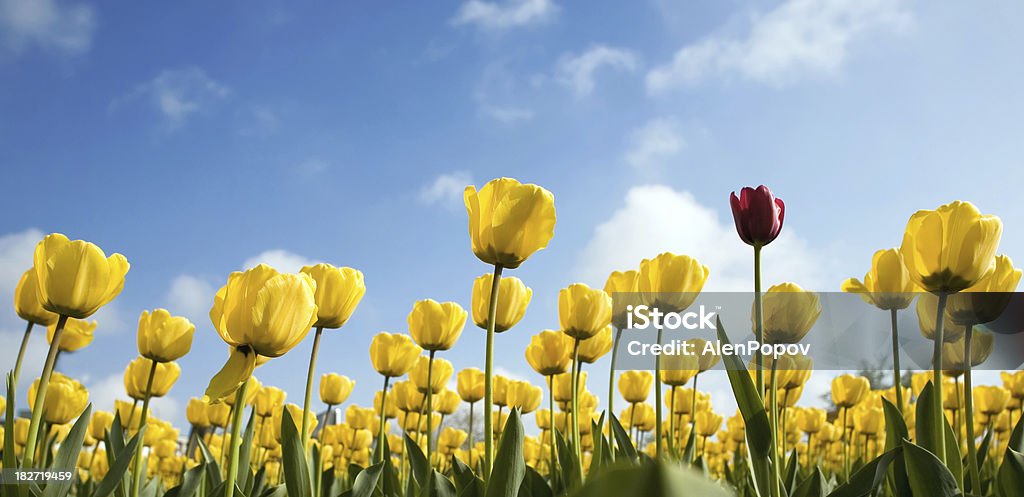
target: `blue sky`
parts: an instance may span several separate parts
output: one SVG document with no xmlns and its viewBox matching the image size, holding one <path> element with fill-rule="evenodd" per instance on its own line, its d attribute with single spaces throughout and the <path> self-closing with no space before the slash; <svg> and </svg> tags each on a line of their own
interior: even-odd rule
<svg viewBox="0 0 1024 497">
<path fill-rule="evenodd" d="M 426 297 L 469 304 L 472 278 L 488 269 L 470 253 L 461 188 L 504 175 L 543 185 L 555 194 L 559 221 L 550 247 L 513 272 L 534 289 L 534 302 L 521 326 L 499 337 L 501 369 L 537 381 L 520 354 L 532 333 L 557 326 L 556 291 L 577 280 L 600 286 L 606 274 L 664 250 L 693 254 L 711 267 L 710 289 L 741 290 L 749 287 L 749 253 L 732 232 L 727 195 L 743 185 L 769 184 L 788 204 L 785 232 L 767 256 L 767 281 L 789 279 L 818 290 L 836 290 L 843 277 L 863 275 L 873 250 L 897 245 L 910 213 L 955 199 L 971 200 L 1006 223 L 1001 251 L 1024 260 L 1024 209 L 1019 209 L 1024 105 L 1021 97 L 1024 6 L 1008 1 L 968 4 L 874 0 L 569 2 L 562 0 L 509 0 L 453 2 L 177 2 L 173 7 L 121 1 L 0 0 L 0 210 L 0 297 L 9 300 L 18 276 L 30 263 L 32 245 L 46 232 L 59 231 L 126 255 L 133 265 L 123 295 L 98 315 L 99 335 L 90 347 L 61 361 L 62 370 L 84 381 L 103 404 L 119 393 L 121 371 L 134 355 L 137 315 L 156 306 L 189 316 L 198 324 L 195 343 L 169 401 L 156 404 L 157 414 L 181 420 L 187 397 L 198 395 L 227 353 L 204 314 L 229 273 L 261 260 L 292 270 L 308 260 L 351 266 L 366 273 L 367 295 L 349 325 L 326 336 L 318 372 L 340 372 L 358 380 L 352 400 L 365 405 L 380 382 L 366 358 L 369 340 L 379 330 L 402 331 L 413 301 Z M 300 402 L 309 341 L 258 371 L 259 379 L 288 389 L 290 401 Z M 482 332 L 470 326 L 448 358 L 458 367 L 481 366 Z M 2 361 L 12 363 L 21 328 L 10 306 L 0 310 Z M 606 360 L 595 366 L 590 389 L 605 398 Z M 729 408 L 724 383 L 709 382 L 718 407 Z M 31 357 L 43 356 L 42 333 L 32 343 Z"/>
</svg>

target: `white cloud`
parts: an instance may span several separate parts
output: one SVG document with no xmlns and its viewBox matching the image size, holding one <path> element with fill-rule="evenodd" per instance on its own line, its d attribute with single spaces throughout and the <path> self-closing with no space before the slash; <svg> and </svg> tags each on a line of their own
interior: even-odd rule
<svg viewBox="0 0 1024 497">
<path fill-rule="evenodd" d="M 167 307 L 172 314 L 185 316 L 194 323 L 204 323 L 209 319 L 208 315 L 216 289 L 204 279 L 192 275 L 182 274 L 173 279 L 166 297 Z"/>
<path fill-rule="evenodd" d="M 550 20 L 556 15 L 558 8 L 551 0 L 508 0 L 504 2 L 491 2 L 479 0 L 469 0 L 461 5 L 451 22 L 455 25 L 473 24 L 481 28 L 498 30 L 541 23 Z"/>
<path fill-rule="evenodd" d="M 577 97 L 589 96 L 593 92 L 595 85 L 595 73 L 603 67 L 616 70 L 630 72 L 636 70 L 639 64 L 637 56 L 629 50 L 603 45 L 596 45 L 581 54 L 564 54 L 557 63 L 555 71 L 557 80 L 566 87 L 570 88 Z"/>
<path fill-rule="evenodd" d="M 55 0 L 0 0 L 0 36 L 8 50 L 19 54 L 31 46 L 36 46 L 44 50 L 57 51 L 72 55 L 84 53 L 90 49 L 97 22 L 95 8 L 88 4 L 63 2 Z"/>
<path fill-rule="evenodd" d="M 197 67 L 180 68 L 164 70 L 153 79 L 137 86 L 131 93 L 112 102 L 111 109 L 115 109 L 125 103 L 141 99 L 153 106 L 161 115 L 169 127 L 176 128 L 182 125 L 191 117 L 206 110 L 211 106 L 229 96 L 231 92 L 228 87 L 207 75 L 205 71 Z"/>
<path fill-rule="evenodd" d="M 627 138 L 627 149 L 624 156 L 625 161 L 638 170 L 650 173 L 664 166 L 671 159 L 675 158 L 686 146 L 680 124 L 673 118 L 655 118 L 647 122 L 630 133 Z"/>
<path fill-rule="evenodd" d="M 522 100 L 522 96 L 516 78 L 502 63 L 491 63 L 484 69 L 483 73 L 474 90 L 473 97 L 481 115 L 498 121 L 503 124 L 511 125 L 530 120 L 535 116 L 534 110 L 510 102 Z"/>
<path fill-rule="evenodd" d="M 624 205 L 607 220 L 596 227 L 593 235 L 580 255 L 576 273 L 582 281 L 601 287 L 610 271 L 636 268 L 642 259 L 667 251 L 693 256 L 711 269 L 705 289 L 709 291 L 751 291 L 752 250 L 738 239 L 731 219 L 721 220 L 715 210 L 699 203 L 691 193 L 659 185 L 635 186 L 627 192 Z M 839 280 L 829 278 L 822 259 L 797 235 L 792 226 L 787 226 L 780 237 L 763 251 L 763 280 L 767 286 L 782 281 L 792 281 L 810 289 L 833 289 Z M 727 206 L 727 200 L 723 198 L 723 205 Z"/>
<path fill-rule="evenodd" d="M 33 257 L 35 246 L 45 235 L 41 230 L 31 228 L 20 232 L 6 234 L 0 237 L 0 298 L 7 302 L 11 301 L 16 286 L 23 273 L 33 265 Z"/>
<path fill-rule="evenodd" d="M 90 400 L 96 410 L 113 411 L 115 400 L 130 400 L 125 391 L 123 373 L 115 373 L 93 382 L 86 381 L 86 386 L 89 390 Z M 152 415 L 160 419 L 172 422 L 176 426 L 188 426 L 187 421 L 183 415 L 182 404 L 172 396 L 168 395 L 164 397 L 151 399 L 150 406 Z"/>
<path fill-rule="evenodd" d="M 465 171 L 458 171 L 439 175 L 429 184 L 424 186 L 419 193 L 419 200 L 423 203 L 429 205 L 441 205 L 454 208 L 463 204 L 463 193 L 466 186 L 474 183 L 471 175 Z"/>
<path fill-rule="evenodd" d="M 242 265 L 243 269 L 248 269 L 262 263 L 269 265 L 281 272 L 295 273 L 299 271 L 303 266 L 316 264 L 316 262 L 303 256 L 281 249 L 274 249 L 265 251 L 245 260 Z"/>
<path fill-rule="evenodd" d="M 648 91 L 655 94 L 683 86 L 696 84 L 708 77 L 735 75 L 754 81 L 779 86 L 792 83 L 804 77 L 835 74 L 845 61 L 853 41 L 872 31 L 903 31 L 911 24 L 911 15 L 904 9 L 900 1 L 880 0 L 789 0 L 769 12 L 751 15 L 748 32 L 740 36 L 720 34 L 683 47 L 675 53 L 673 60 L 648 72 L 646 82 Z"/>
</svg>

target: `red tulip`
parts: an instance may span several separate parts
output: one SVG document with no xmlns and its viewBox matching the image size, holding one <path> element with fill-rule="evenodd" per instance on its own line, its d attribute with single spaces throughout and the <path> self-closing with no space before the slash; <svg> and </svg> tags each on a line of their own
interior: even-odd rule
<svg viewBox="0 0 1024 497">
<path fill-rule="evenodd" d="M 731 195 L 730 201 L 736 228 L 740 238 L 750 246 L 763 246 L 772 242 L 781 233 L 785 211 L 785 206 L 782 199 L 776 198 L 768 187 L 761 185 L 755 189 L 750 187 L 744 187 L 738 196 L 734 191 Z"/>
</svg>

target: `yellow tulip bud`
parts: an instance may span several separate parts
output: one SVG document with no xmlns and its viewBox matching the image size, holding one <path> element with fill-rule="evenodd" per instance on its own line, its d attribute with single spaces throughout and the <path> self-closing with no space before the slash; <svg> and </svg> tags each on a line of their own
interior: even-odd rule
<svg viewBox="0 0 1024 497">
<path fill-rule="evenodd" d="M 30 427 L 30 420 L 26 418 L 16 418 L 15 420 L 14 437 L 15 443 L 20 446 L 24 446 L 27 441 L 28 431 Z"/>
<path fill-rule="evenodd" d="M 485 381 L 485 377 L 483 372 L 476 368 L 467 368 L 460 371 L 457 376 L 457 391 L 462 400 L 468 403 L 474 403 L 480 400 L 484 397 Z"/>
<path fill-rule="evenodd" d="M 498 298 L 496 304 L 494 332 L 500 333 L 512 328 L 522 319 L 532 298 L 532 290 L 517 277 L 502 277 L 499 282 Z M 493 275 L 488 273 L 480 276 L 474 280 L 472 295 L 472 310 L 474 323 L 483 330 L 488 328 L 490 298 L 493 279 Z"/>
<path fill-rule="evenodd" d="M 48 311 L 83 320 L 114 299 L 123 289 L 125 276 L 131 266 L 122 254 L 113 254 L 108 258 L 98 246 L 81 240 L 72 241 L 62 234 L 53 232 L 37 244 L 34 255 L 34 268 L 38 284 L 37 295 L 41 306 Z"/>
<path fill-rule="evenodd" d="M 94 340 L 97 321 L 88 321 L 76 319 L 68 319 L 64 326 L 59 347 L 62 352 L 73 352 L 81 349 L 89 345 Z M 51 344 L 56 331 L 56 322 L 47 327 L 47 342 Z"/>
<path fill-rule="evenodd" d="M 193 397 L 188 401 L 186 408 L 186 418 L 191 425 L 200 428 L 205 428 L 210 426 L 210 420 L 208 412 L 209 405 L 201 399 Z"/>
<path fill-rule="evenodd" d="M 349 319 L 365 294 L 365 287 L 363 275 L 360 271 L 347 267 L 338 268 L 328 264 L 322 263 L 310 266 L 304 266 L 300 272 L 310 275 L 316 283 L 314 298 L 317 308 L 317 316 L 314 327 L 333 329 L 342 327 Z"/>
<path fill-rule="evenodd" d="M 833 403 L 842 408 L 848 408 L 853 406 L 860 402 L 867 395 L 870 390 L 870 384 L 866 378 L 859 376 L 855 376 L 848 374 L 843 374 L 833 379 L 831 392 L 832 394 Z"/>
<path fill-rule="evenodd" d="M 440 392 L 447 384 L 453 372 L 453 365 L 448 361 L 441 358 L 434 358 L 432 368 L 428 375 L 429 358 L 425 356 L 420 356 L 414 366 L 409 372 L 409 377 L 423 394 L 429 392 L 436 394 Z M 428 376 L 430 377 L 428 385 Z"/>
<path fill-rule="evenodd" d="M 396 377 L 403 376 L 411 370 L 422 352 L 422 348 L 415 344 L 409 336 L 401 334 L 393 334 L 385 332 L 381 332 L 373 337 L 370 348 L 370 356 L 372 364 L 379 374 L 389 377 Z"/>
<path fill-rule="evenodd" d="M 610 352 L 613 345 L 612 329 L 610 325 L 590 338 L 580 342 L 578 354 L 578 358 L 581 363 L 593 364 L 601 357 Z"/>
<path fill-rule="evenodd" d="M 1024 371 L 1006 372 L 1005 371 L 1000 373 L 1004 388 L 1011 392 L 1012 397 L 1019 399 L 1024 397 Z"/>
<path fill-rule="evenodd" d="M 821 313 L 821 306 L 817 294 L 803 290 L 800 286 L 793 283 L 782 283 L 769 288 L 763 297 L 762 303 L 763 313 L 763 342 L 773 344 L 790 344 L 799 342 L 811 329 Z M 756 321 L 752 310 L 752 323 L 756 328 Z"/>
<path fill-rule="evenodd" d="M 984 215 L 970 202 L 955 201 L 941 206 L 935 210 L 921 210 L 912 215 L 907 225 L 900 250 L 912 280 L 920 287 L 929 292 L 954 293 L 972 286 L 993 270 L 995 253 L 1002 233 L 1002 221 L 996 216 Z"/>
<path fill-rule="evenodd" d="M 631 302 L 637 297 L 637 279 L 640 272 L 633 270 L 628 271 L 615 271 L 611 273 L 605 283 L 604 290 L 609 295 L 614 297 L 614 294 L 622 294 L 619 298 L 625 297 L 629 299 L 630 303 L 637 304 L 641 302 Z M 627 318 L 626 305 L 622 305 L 615 309 L 618 312 L 613 314 L 611 322 L 618 330 L 627 329 Z"/>
<path fill-rule="evenodd" d="M 532 337 L 530 343 L 525 350 L 525 354 L 527 361 L 536 372 L 543 376 L 549 376 L 566 372 L 572 360 L 571 354 L 572 350 L 572 339 L 563 333 L 550 330 L 545 330 Z"/>
<path fill-rule="evenodd" d="M 104 440 L 107 433 L 112 426 L 113 414 L 109 412 L 97 410 L 93 412 L 89 422 L 88 431 L 89 435 L 96 440 Z"/>
<path fill-rule="evenodd" d="M 996 386 L 986 386 L 975 387 L 973 393 L 974 406 L 977 411 L 987 416 L 994 416 L 999 414 L 1005 409 L 1010 397 L 1010 392 L 1004 388 Z"/>
<path fill-rule="evenodd" d="M 417 301 L 407 319 L 411 336 L 421 348 L 429 351 L 448 350 L 454 345 L 462 333 L 468 313 L 455 302 L 449 302 L 439 303 L 431 299 Z"/>
<path fill-rule="evenodd" d="M 330 373 L 322 375 L 319 387 L 321 401 L 326 404 L 331 405 L 338 405 L 345 402 L 354 388 L 355 382 L 347 377 L 334 373 Z"/>
<path fill-rule="evenodd" d="M 629 429 L 636 427 L 643 431 L 649 431 L 654 423 L 655 414 L 654 409 L 651 405 L 644 403 L 633 403 L 621 412 L 620 420 L 623 422 L 623 427 Z"/>
<path fill-rule="evenodd" d="M 177 360 L 187 354 L 190 350 L 195 327 L 187 318 L 171 315 L 167 310 L 157 309 L 152 312 L 145 311 L 140 315 L 138 330 L 138 347 L 140 355 L 158 362 L 169 362 Z"/>
<path fill-rule="evenodd" d="M 354 429 L 360 430 L 369 428 L 374 423 L 375 417 L 375 412 L 371 409 L 363 408 L 356 405 L 349 405 L 345 412 L 345 420 L 347 425 Z"/>
<path fill-rule="evenodd" d="M 562 331 L 569 336 L 578 340 L 586 340 L 606 328 L 610 323 L 612 307 L 611 297 L 601 289 L 593 289 L 582 283 L 575 283 L 561 290 L 559 294 L 559 317 Z"/>
<path fill-rule="evenodd" d="M 38 282 L 36 272 L 33 268 L 29 268 L 21 277 L 15 289 L 15 297 L 14 301 L 15 311 L 19 317 L 25 320 L 39 325 L 46 326 L 56 323 L 58 315 L 43 308 L 40 302 L 38 290 Z"/>
<path fill-rule="evenodd" d="M 79 382 L 58 372 L 53 372 L 48 385 L 43 407 L 43 419 L 52 424 L 65 424 L 79 416 L 85 410 L 89 396 L 85 387 Z M 36 379 L 30 386 L 28 393 L 29 405 L 35 405 L 36 395 L 40 379 Z"/>
<path fill-rule="evenodd" d="M 148 380 L 152 369 L 152 384 L 149 390 L 149 395 L 156 398 L 165 396 L 180 376 L 181 368 L 175 362 L 156 363 L 149 359 L 142 357 L 136 357 L 128 366 L 125 371 L 124 378 L 125 387 L 129 396 L 136 400 L 145 400 Z"/>
<path fill-rule="evenodd" d="M 529 382 L 521 381 L 514 381 L 509 383 L 506 400 L 507 404 L 510 408 L 519 408 L 525 414 L 535 411 L 539 407 L 543 391 L 538 387 L 533 386 Z"/>
<path fill-rule="evenodd" d="M 650 393 L 653 382 L 653 375 L 648 371 L 629 370 L 622 373 L 619 378 L 618 383 L 618 389 L 624 400 L 631 403 L 637 403 L 646 401 Z"/>
<path fill-rule="evenodd" d="M 522 184 L 512 178 L 499 178 L 489 182 L 478 191 L 474 186 L 466 186 L 464 198 L 469 220 L 469 230 L 473 252 L 484 263 L 509 268 L 516 268 L 534 253 L 546 247 L 552 237 L 556 218 L 553 194 L 534 184 Z"/>
<path fill-rule="evenodd" d="M 903 256 L 897 248 L 883 250 L 878 250 L 873 254 L 871 270 L 865 274 L 863 282 L 855 278 L 850 278 L 843 282 L 841 291 L 861 294 L 862 299 L 880 309 L 885 310 L 905 309 L 909 306 L 917 289 L 903 260 Z"/>
<path fill-rule="evenodd" d="M 270 386 L 263 386 L 257 393 L 254 400 L 254 405 L 258 416 L 264 417 L 271 416 L 276 409 L 284 405 L 287 394 L 282 389 Z"/>
<path fill-rule="evenodd" d="M 680 312 L 690 306 L 703 288 L 710 270 L 692 257 L 665 252 L 652 259 L 645 259 L 641 262 L 637 282 L 637 291 L 641 294 L 640 298 L 647 305 L 665 312 Z"/>
</svg>

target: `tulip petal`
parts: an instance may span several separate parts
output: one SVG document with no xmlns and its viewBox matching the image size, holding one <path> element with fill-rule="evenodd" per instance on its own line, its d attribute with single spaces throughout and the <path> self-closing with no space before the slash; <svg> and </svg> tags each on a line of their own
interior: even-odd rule
<svg viewBox="0 0 1024 497">
<path fill-rule="evenodd" d="M 232 348 L 227 362 L 211 380 L 204 394 L 204 399 L 208 402 L 217 402 L 233 393 L 252 376 L 256 363 L 256 354 L 250 350 L 246 350 L 238 348 Z"/>
</svg>

